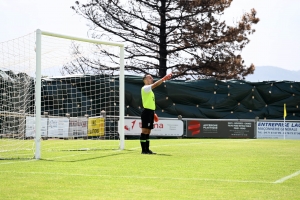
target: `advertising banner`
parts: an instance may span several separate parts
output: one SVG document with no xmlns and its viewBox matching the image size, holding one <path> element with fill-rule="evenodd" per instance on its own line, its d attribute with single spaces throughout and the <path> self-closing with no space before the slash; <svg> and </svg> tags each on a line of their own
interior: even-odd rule
<svg viewBox="0 0 300 200">
<path fill-rule="evenodd" d="M 300 122 L 258 122 L 257 125 L 257 138 L 260 139 L 300 139 Z"/>
<path fill-rule="evenodd" d="M 69 123 L 69 119 L 67 118 L 48 118 L 48 137 L 52 137 L 67 138 L 68 136 Z"/>
<path fill-rule="evenodd" d="M 86 117 L 78 118 L 73 118 L 71 117 L 69 121 L 69 129 L 68 136 L 71 137 L 82 137 L 87 136 L 87 132 L 88 120 Z"/>
<path fill-rule="evenodd" d="M 212 121 L 200 120 L 187 120 L 187 137 L 198 138 L 254 138 L 254 120 L 253 122 L 249 121 L 220 121 L 214 120 L 216 121 L 210 120 Z"/>
<path fill-rule="evenodd" d="M 35 117 L 26 116 L 26 122 L 25 133 L 25 137 L 35 137 Z M 45 118 L 41 118 L 41 137 L 46 137 L 47 135 L 47 120 L 49 119 Z"/>
<path fill-rule="evenodd" d="M 157 122 L 154 122 L 154 129 L 151 130 L 151 136 L 173 136 L 177 137 L 183 135 L 183 122 L 180 120 L 164 120 L 162 119 Z M 124 130 L 125 128 L 124 134 L 127 135 L 136 136 L 141 134 L 141 120 L 139 119 L 125 119 L 124 126 Z"/>
<path fill-rule="evenodd" d="M 104 118 L 89 118 L 88 121 L 88 136 L 104 136 L 105 134 L 104 132 L 105 122 Z"/>
</svg>

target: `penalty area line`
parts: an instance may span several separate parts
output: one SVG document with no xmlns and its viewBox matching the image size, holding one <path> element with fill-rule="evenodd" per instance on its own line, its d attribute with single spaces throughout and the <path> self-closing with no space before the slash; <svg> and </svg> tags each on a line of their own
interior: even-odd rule
<svg viewBox="0 0 300 200">
<path fill-rule="evenodd" d="M 240 180 L 220 179 L 200 178 L 171 177 L 165 177 L 145 176 L 125 176 L 119 175 L 121 176 L 116 175 L 98 174 L 86 174 L 74 173 L 76 174 L 70 173 L 66 173 L 46 172 L 36 172 L 32 171 L 30 172 L 10 171 L 0 171 L 0 173 L 5 173 L 24 174 L 42 175 L 46 175 L 67 176 L 75 176 L 80 177 L 78 176 L 85 177 L 99 177 L 114 178 L 118 178 L 137 179 L 156 179 L 169 180 L 173 180 L 184 181 L 182 180 L 189 181 L 203 181 L 220 182 L 239 183 L 253 183 L 272 184 L 273 182 L 254 180 Z"/>
<path fill-rule="evenodd" d="M 300 174 L 300 170 L 294 173 L 289 175 L 277 180 L 274 182 L 275 184 L 280 183 L 282 183 L 289 179 L 290 179 L 299 175 Z"/>
</svg>

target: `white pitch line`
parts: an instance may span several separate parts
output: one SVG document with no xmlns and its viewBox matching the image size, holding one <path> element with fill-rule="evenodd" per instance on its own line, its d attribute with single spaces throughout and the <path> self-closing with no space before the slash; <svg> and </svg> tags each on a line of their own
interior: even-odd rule
<svg viewBox="0 0 300 200">
<path fill-rule="evenodd" d="M 32 174 L 39 175 L 37 174 L 46 175 L 52 175 L 69 176 L 73 176 L 92 177 L 100 177 L 115 178 L 119 178 L 138 179 L 155 179 L 172 180 L 176 180 L 183 181 L 181 180 L 194 181 L 204 181 L 223 182 L 242 183 L 256 183 L 273 184 L 273 182 L 264 181 L 248 180 L 237 180 L 221 179 L 217 179 L 197 178 L 185 178 L 177 177 L 179 178 L 173 177 L 161 177 L 133 176 L 117 176 L 101 174 L 76 174 L 60 173 L 40 172 L 28 172 L 10 171 L 0 171 L 0 173 L 12 173 L 17 174 L 15 173 L 24 174 Z"/>
<path fill-rule="evenodd" d="M 13 162 L 4 162 L 2 163 L 1 161 L 0 165 L 11 164 L 13 164 L 21 162 L 29 162 L 36 161 L 36 159 L 32 159 L 30 160 L 25 160 Z"/>
<path fill-rule="evenodd" d="M 294 173 L 289 175 L 277 180 L 278 181 L 273 182 L 277 184 L 278 183 L 282 183 L 287 180 L 297 176 L 300 174 L 300 170 Z"/>
</svg>

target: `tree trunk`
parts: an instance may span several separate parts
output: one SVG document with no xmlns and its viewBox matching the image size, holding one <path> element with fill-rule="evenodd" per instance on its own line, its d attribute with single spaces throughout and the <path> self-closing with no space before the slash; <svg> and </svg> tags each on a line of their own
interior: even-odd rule
<svg viewBox="0 0 300 200">
<path fill-rule="evenodd" d="M 160 30 L 160 34 L 159 53 L 159 77 L 163 77 L 166 75 L 167 71 L 167 54 L 166 35 L 166 2 L 165 0 L 161 0 L 160 14 L 161 20 Z"/>
</svg>

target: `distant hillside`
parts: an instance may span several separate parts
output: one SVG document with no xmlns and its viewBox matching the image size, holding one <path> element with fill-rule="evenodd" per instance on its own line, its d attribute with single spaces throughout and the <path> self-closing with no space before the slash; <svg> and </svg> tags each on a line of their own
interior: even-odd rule
<svg viewBox="0 0 300 200">
<path fill-rule="evenodd" d="M 269 66 L 257 66 L 254 72 L 255 73 L 246 77 L 245 76 L 246 81 L 254 82 L 271 81 L 293 81 L 300 82 L 300 70 L 296 71 L 287 70 L 282 68 Z"/>
</svg>

